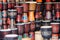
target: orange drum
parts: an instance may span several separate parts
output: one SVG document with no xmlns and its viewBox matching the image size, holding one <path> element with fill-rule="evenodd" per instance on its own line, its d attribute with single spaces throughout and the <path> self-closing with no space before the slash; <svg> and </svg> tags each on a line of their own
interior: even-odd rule
<svg viewBox="0 0 60 40">
<path fill-rule="evenodd" d="M 36 2 L 42 2 L 42 0 L 36 0 Z"/>
<path fill-rule="evenodd" d="M 34 11 L 29 11 L 29 21 L 35 21 L 34 15 Z"/>
</svg>

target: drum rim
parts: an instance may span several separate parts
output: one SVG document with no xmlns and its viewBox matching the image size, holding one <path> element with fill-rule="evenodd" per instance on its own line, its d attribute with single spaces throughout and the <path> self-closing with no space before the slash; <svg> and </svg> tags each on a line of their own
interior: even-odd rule
<svg viewBox="0 0 60 40">
<path fill-rule="evenodd" d="M 4 36 L 7 37 L 13 37 L 14 38 L 19 36 L 16 34 L 8 34 Z"/>
<path fill-rule="evenodd" d="M 5 31 L 11 31 L 11 29 L 1 29 L 0 31 L 4 32 Z"/>
<path fill-rule="evenodd" d="M 52 28 L 52 26 L 41 26 L 41 28 Z"/>
</svg>

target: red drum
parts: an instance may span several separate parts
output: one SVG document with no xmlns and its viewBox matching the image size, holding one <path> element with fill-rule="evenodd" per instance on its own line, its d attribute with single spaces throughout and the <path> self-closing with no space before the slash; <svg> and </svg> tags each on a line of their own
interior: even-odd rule
<svg viewBox="0 0 60 40">
<path fill-rule="evenodd" d="M 28 12 L 29 7 L 27 6 L 29 6 L 28 3 L 26 3 L 22 2 L 21 4 L 20 2 L 20 6 L 23 6 L 23 12 Z"/>
<path fill-rule="evenodd" d="M 0 10 L 2 10 L 3 6 L 1 2 L 0 5 Z"/>
<path fill-rule="evenodd" d="M 22 35 L 24 32 L 24 24 L 20 24 L 22 25 L 17 25 L 18 31 L 18 35 Z"/>
<path fill-rule="evenodd" d="M 10 3 L 8 3 L 8 9 L 11 9 L 12 8 L 12 4 Z"/>
<path fill-rule="evenodd" d="M 23 12 L 23 6 L 15 6 L 17 10 L 17 14 L 22 14 Z"/>
<path fill-rule="evenodd" d="M 30 27 L 30 31 L 33 32 L 35 31 L 35 22 L 31 22 Z"/>
<path fill-rule="evenodd" d="M 59 23 L 51 23 L 52 28 L 52 32 L 55 33 L 59 33 Z"/>
<path fill-rule="evenodd" d="M 10 34 L 11 34 L 11 29 L 1 29 L 0 32 L 0 38 L 4 38 L 5 35 Z"/>
<path fill-rule="evenodd" d="M 28 33 L 30 30 L 30 23 L 28 23 L 24 25 L 24 26 L 25 31 L 24 29 L 25 33 Z"/>
<path fill-rule="evenodd" d="M 14 29 L 10 29 L 12 30 L 12 34 L 17 34 L 17 28 L 12 28 Z"/>
<path fill-rule="evenodd" d="M 44 6 L 46 6 L 46 10 L 51 10 L 52 6 L 51 2 L 49 5 L 49 3 Z"/>
</svg>

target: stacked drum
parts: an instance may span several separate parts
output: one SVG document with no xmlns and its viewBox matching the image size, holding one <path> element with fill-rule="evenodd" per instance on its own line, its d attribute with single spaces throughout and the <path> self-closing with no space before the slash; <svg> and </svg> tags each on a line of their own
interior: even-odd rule
<svg viewBox="0 0 60 40">
<path fill-rule="evenodd" d="M 60 0 L 0 0 L 0 40 L 38 40 L 36 39 L 41 40 L 60 40 Z"/>
</svg>

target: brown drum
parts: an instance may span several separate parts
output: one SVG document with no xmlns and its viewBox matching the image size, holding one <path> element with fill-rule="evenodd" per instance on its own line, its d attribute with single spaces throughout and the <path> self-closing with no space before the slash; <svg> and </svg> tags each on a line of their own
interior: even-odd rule
<svg viewBox="0 0 60 40">
<path fill-rule="evenodd" d="M 17 15 L 16 18 L 15 22 L 18 23 L 22 23 L 22 15 Z"/>
<path fill-rule="evenodd" d="M 26 23 L 24 26 L 25 31 L 24 29 L 25 33 L 28 33 L 30 30 L 30 23 Z"/>
<path fill-rule="evenodd" d="M 34 11 L 29 11 L 29 21 L 35 21 L 34 15 Z"/>
<path fill-rule="evenodd" d="M 12 34 L 17 34 L 17 28 L 12 28 L 14 29 L 10 29 L 12 30 Z"/>
<path fill-rule="evenodd" d="M 35 10 L 36 8 L 36 2 L 28 2 L 29 4 L 29 10 Z"/>
<path fill-rule="evenodd" d="M 22 14 L 23 12 L 23 6 L 15 6 L 17 10 L 17 14 Z"/>
<path fill-rule="evenodd" d="M 11 29 L 1 29 L 0 32 L 0 38 L 4 38 L 5 35 L 10 34 L 11 34 Z"/>
<path fill-rule="evenodd" d="M 19 24 L 21 25 L 17 25 L 18 31 L 18 35 L 22 35 L 24 32 L 24 24 Z"/>
<path fill-rule="evenodd" d="M 59 23 L 51 23 L 52 28 L 52 32 L 55 33 L 59 33 Z"/>
<path fill-rule="evenodd" d="M 4 40 L 18 40 L 18 35 L 16 34 L 9 34 L 5 35 L 5 36 Z"/>
<path fill-rule="evenodd" d="M 60 9 L 60 3 L 55 3 L 55 9 Z"/>
<path fill-rule="evenodd" d="M 33 32 L 35 31 L 35 22 L 31 22 L 30 27 L 30 31 Z"/>
<path fill-rule="evenodd" d="M 28 7 L 29 9 L 28 5 L 29 7 L 28 3 L 24 2 L 26 3 L 22 2 L 21 1 L 20 6 L 23 6 L 23 12 L 28 12 Z"/>
<path fill-rule="evenodd" d="M 47 3 L 45 4 L 46 10 L 51 10 L 52 8 L 52 3 Z"/>
</svg>

